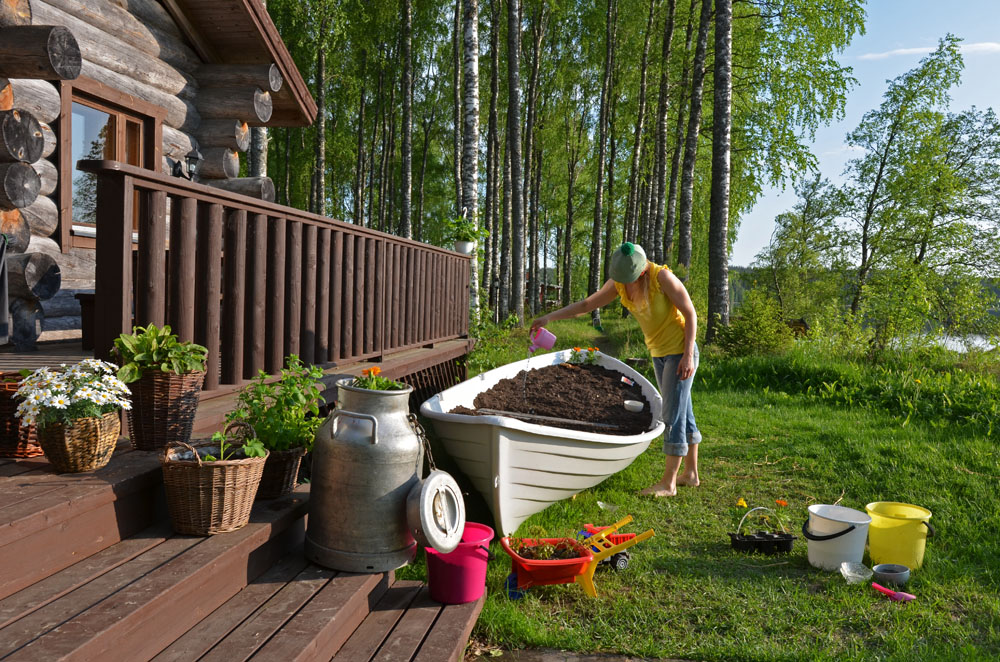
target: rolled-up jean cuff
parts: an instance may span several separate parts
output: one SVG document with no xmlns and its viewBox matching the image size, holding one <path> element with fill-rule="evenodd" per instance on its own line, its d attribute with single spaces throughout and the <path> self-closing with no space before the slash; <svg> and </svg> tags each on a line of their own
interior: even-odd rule
<svg viewBox="0 0 1000 662">
<path fill-rule="evenodd" d="M 664 454 L 674 456 L 685 457 L 688 453 L 690 445 L 698 444 L 703 440 L 700 431 L 688 435 L 688 439 L 687 443 L 672 443 L 669 439 L 669 429 L 665 434 L 663 440 L 663 450 Z"/>
</svg>

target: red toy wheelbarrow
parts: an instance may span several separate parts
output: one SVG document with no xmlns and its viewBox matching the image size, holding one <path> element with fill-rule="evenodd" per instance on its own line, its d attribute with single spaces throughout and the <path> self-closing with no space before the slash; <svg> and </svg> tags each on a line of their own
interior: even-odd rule
<svg viewBox="0 0 1000 662">
<path fill-rule="evenodd" d="M 513 576 L 516 580 L 516 589 L 524 589 L 532 586 L 558 584 L 575 582 L 581 585 L 586 594 L 596 598 L 597 592 L 593 580 L 594 573 L 600 562 L 612 557 L 628 548 L 653 536 L 655 532 L 651 529 L 639 534 L 618 534 L 617 530 L 633 520 L 630 514 L 609 527 L 590 527 L 595 531 L 583 543 L 566 538 L 524 539 L 523 543 L 529 547 L 544 543 L 555 545 L 560 543 L 573 550 L 576 555 L 570 558 L 548 559 L 543 560 L 526 558 L 513 549 L 507 536 L 500 541 L 504 550 L 511 558 Z M 515 588 L 513 581 L 509 581 L 509 590 Z"/>
</svg>

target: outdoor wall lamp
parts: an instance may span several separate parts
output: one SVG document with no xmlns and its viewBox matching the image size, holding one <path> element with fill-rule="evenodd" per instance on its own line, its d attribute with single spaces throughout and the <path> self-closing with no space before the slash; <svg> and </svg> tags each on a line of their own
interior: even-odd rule
<svg viewBox="0 0 1000 662">
<path fill-rule="evenodd" d="M 181 177 L 186 179 L 193 180 L 196 172 L 203 158 L 202 154 L 194 147 L 189 153 L 185 155 L 186 167 L 186 171 L 178 160 L 174 162 L 172 172 L 173 176 Z"/>
</svg>

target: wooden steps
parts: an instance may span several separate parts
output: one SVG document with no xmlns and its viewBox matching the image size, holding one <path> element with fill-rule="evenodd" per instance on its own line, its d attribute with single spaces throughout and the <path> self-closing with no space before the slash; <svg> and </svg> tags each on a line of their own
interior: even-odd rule
<svg viewBox="0 0 1000 662">
<path fill-rule="evenodd" d="M 256 503 L 249 524 L 238 531 L 209 537 L 175 535 L 167 519 L 157 454 L 131 450 L 122 443 L 106 468 L 86 474 L 54 474 L 45 459 L 0 460 L 0 637 L 0 659 L 15 661 L 62 660 L 155 660 L 159 662 L 197 660 L 419 660 L 425 662 L 459 661 L 483 602 L 447 607 L 429 600 L 426 587 L 419 582 L 395 581 L 393 573 L 365 574 L 340 573 L 307 562 L 301 550 L 308 504 L 308 486 L 300 486 L 290 497 Z"/>
</svg>

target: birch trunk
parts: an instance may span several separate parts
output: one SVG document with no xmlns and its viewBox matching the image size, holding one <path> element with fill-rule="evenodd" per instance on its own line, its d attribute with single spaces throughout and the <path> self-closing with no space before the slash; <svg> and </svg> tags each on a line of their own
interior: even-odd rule
<svg viewBox="0 0 1000 662">
<path fill-rule="evenodd" d="M 464 205 L 463 199 L 461 163 L 462 153 L 462 106 L 461 83 L 462 79 L 461 62 L 462 6 L 462 0 L 455 0 L 453 27 L 453 122 L 454 129 L 453 144 L 453 153 L 456 203 L 455 216 L 462 216 Z"/>
<path fill-rule="evenodd" d="M 668 127 L 669 90 L 668 77 L 674 26 L 676 0 L 667 0 L 667 14 L 665 22 L 661 54 L 661 69 L 657 115 L 657 124 L 654 175 L 655 189 L 653 195 L 654 212 L 652 221 L 653 229 L 650 249 L 655 263 L 661 264 L 664 262 L 663 241 L 665 204 L 667 183 L 666 150 Z"/>
<path fill-rule="evenodd" d="M 613 50 L 617 23 L 617 0 L 608 0 L 606 14 L 605 56 L 601 90 L 598 126 L 598 138 L 597 179 L 595 189 L 595 204 L 592 228 L 589 267 L 588 294 L 594 294 L 601 286 L 601 261 L 602 253 L 601 236 L 603 217 L 603 195 L 606 160 L 607 129 L 609 110 L 608 106 L 611 82 Z M 601 327 L 601 311 L 597 307 L 591 314 L 594 327 Z"/>
<path fill-rule="evenodd" d="M 412 117 L 413 86 L 412 77 L 413 60 L 412 55 L 412 7 L 411 0 L 402 0 L 403 33 L 402 38 L 403 61 L 402 82 L 402 127 L 401 150 L 401 201 L 399 235 L 410 239 L 413 235 L 411 213 L 412 191 Z"/>
<path fill-rule="evenodd" d="M 479 93 L 479 43 L 478 32 L 479 10 L 478 0 L 464 0 L 464 111 L 463 139 L 464 143 L 462 163 L 463 188 L 462 195 L 463 204 L 466 210 L 466 218 L 478 230 L 478 198 L 479 114 L 480 110 Z M 474 249 L 470 265 L 470 320 L 478 320 L 479 303 L 478 251 Z"/>
<path fill-rule="evenodd" d="M 677 118 L 674 133 L 674 147 L 671 162 L 670 178 L 668 191 L 663 242 L 664 263 L 673 264 L 674 244 L 674 234 L 676 222 L 678 183 L 681 167 L 684 144 L 685 108 L 686 97 L 684 92 L 688 89 L 690 72 L 688 57 L 691 51 L 693 23 L 697 0 L 691 0 L 691 4 L 685 34 L 685 48 L 680 87 L 681 93 L 678 105 Z"/>
<path fill-rule="evenodd" d="M 524 323 L 524 221 L 522 205 L 522 187 L 520 126 L 521 122 L 519 66 L 520 66 L 520 0 L 508 0 L 508 103 L 507 140 L 510 157 L 511 239 L 511 295 L 513 299 L 513 311 L 519 322 Z"/>
<path fill-rule="evenodd" d="M 691 97 L 686 140 L 682 168 L 678 233 L 678 264 L 682 269 L 680 276 L 686 279 L 690 270 L 692 247 L 692 227 L 694 176 L 702 111 L 702 103 L 707 45 L 712 11 L 712 0 L 702 0 L 702 4 L 695 58 L 693 64 Z"/>
<path fill-rule="evenodd" d="M 713 117 L 713 146 L 709 227 L 709 289 L 706 343 L 713 341 L 720 325 L 729 325 L 728 270 L 728 241 L 731 132 L 732 82 L 732 0 L 715 0 L 715 51 Z"/>
</svg>

